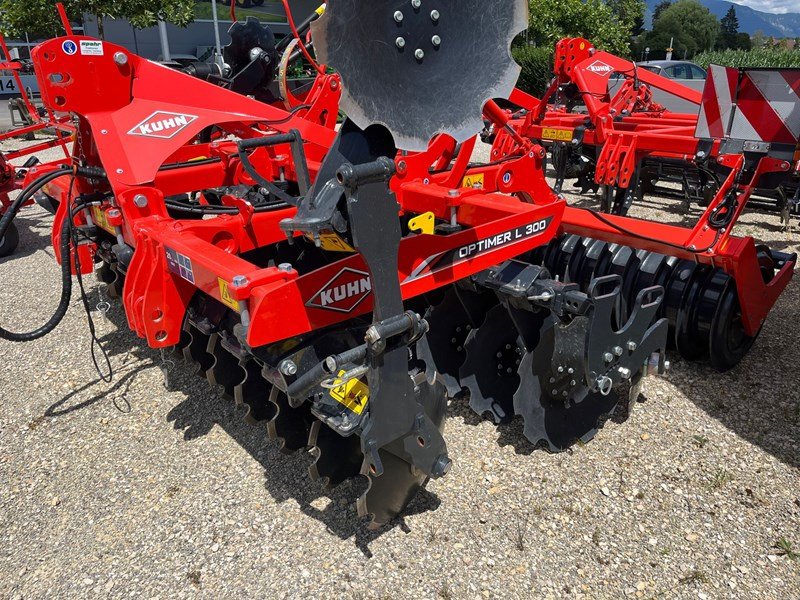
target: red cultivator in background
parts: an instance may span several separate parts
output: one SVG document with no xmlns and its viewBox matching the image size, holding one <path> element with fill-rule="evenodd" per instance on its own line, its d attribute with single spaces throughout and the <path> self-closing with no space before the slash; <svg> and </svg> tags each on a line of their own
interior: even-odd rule
<svg viewBox="0 0 800 600">
<path fill-rule="evenodd" d="M 468 396 L 472 409 L 501 423 L 521 416 L 527 439 L 554 452 L 592 438 L 605 419 L 636 397 L 644 374 L 662 370 L 669 338 L 685 356 L 709 358 L 717 368 L 730 368 L 743 356 L 791 275 L 796 257 L 771 251 L 729 232 L 740 206 L 721 197 L 710 219 L 693 231 L 569 207 L 544 179 L 545 147 L 515 129 L 492 98 L 522 96 L 513 89 L 520 68 L 510 59 L 510 42 L 527 24 L 527 1 L 498 2 L 488 22 L 481 0 L 445 3 L 437 10 L 382 0 L 363 4 L 355 15 L 347 2 L 331 0 L 312 30 L 317 56 L 339 75 L 320 75 L 303 107 L 291 113 L 153 64 L 115 45 L 73 36 L 47 41 L 33 52 L 45 104 L 76 115 L 79 124 L 71 168 L 30 175 L 18 203 L 53 181 L 60 201 L 52 236 L 63 273 L 62 303 L 54 316 L 39 330 L 21 335 L 0 328 L 0 337 L 20 341 L 38 338 L 54 328 L 68 307 L 72 272 L 88 273 L 95 262 L 99 276 L 122 300 L 130 327 L 153 348 L 176 348 L 229 397 L 247 406 L 250 419 L 264 422 L 286 452 L 309 448 L 317 455 L 310 474 L 333 485 L 360 473 L 370 484 L 356 504 L 377 525 L 398 515 L 430 477 L 444 477 L 452 466 L 443 435 L 447 396 Z M 468 162 L 484 117 L 513 139 L 501 159 L 480 166 Z M 329 125 L 340 94 L 346 120 L 336 134 Z M 66 50 L 100 42 L 101 51 L 86 56 Z M 734 172 L 744 160 L 742 153 L 719 157 Z M 727 184 L 732 195 L 748 192 L 738 175 Z M 0 222 L 3 232 L 16 211 L 16 204 Z M 760 172 L 784 169 L 764 159 Z M 474 56 L 484 61 L 476 76 Z"/>
<path fill-rule="evenodd" d="M 0 34 L 0 71 L 11 71 L 21 98 L 15 100 L 19 103 L 27 116 L 28 124 L 8 131 L 0 132 L 0 141 L 21 137 L 27 137 L 44 130 L 54 130 L 56 138 L 50 140 L 28 145 L 21 149 L 8 152 L 0 152 L 0 216 L 11 204 L 9 193 L 21 189 L 23 180 L 28 170 L 39 163 L 35 153 L 57 146 L 63 147 L 65 159 L 70 159 L 68 144 L 74 129 L 71 125 L 70 117 L 56 117 L 52 110 L 46 109 L 40 112 L 34 105 L 24 87 L 19 74 L 22 64 L 12 60 L 3 36 Z M 0 240 L 0 257 L 6 256 L 14 252 L 18 242 L 18 232 L 12 222 L 9 228 Z M 30 157 L 21 167 L 16 167 L 10 162 L 25 157 Z"/>
<path fill-rule="evenodd" d="M 528 112 L 512 119 L 512 127 L 520 136 L 543 141 L 552 147 L 557 191 L 561 191 L 567 172 L 574 171 L 582 192 L 603 189 L 602 211 L 625 215 L 632 203 L 646 194 L 654 192 L 658 181 L 679 183 L 680 191 L 660 186 L 658 192 L 681 195 L 686 210 L 693 201 L 706 208 L 719 191 L 729 169 L 716 163 L 720 153 L 719 134 L 713 135 L 705 128 L 698 129 L 698 112 L 708 110 L 719 116 L 719 102 L 730 104 L 738 89 L 738 70 L 729 82 L 717 67 L 710 70 L 706 98 L 698 92 L 608 53 L 598 51 L 585 39 L 564 39 L 556 45 L 554 80 L 541 100 L 519 93 L 510 100 Z M 797 106 L 797 82 L 800 70 L 773 70 L 773 76 L 785 82 L 780 92 L 765 79 L 763 89 L 753 83 L 749 75 L 743 75 L 743 100 L 756 129 L 741 130 L 728 137 L 762 143 L 753 160 L 770 145 L 790 144 L 793 152 L 779 151 L 781 157 L 791 161 L 799 131 L 787 130 L 777 106 Z M 789 214 L 800 210 L 800 176 L 795 174 L 758 181 L 759 203 L 778 207 L 788 225 Z M 698 107 L 691 113 L 672 113 L 653 101 L 653 90 L 659 90 Z M 509 153 L 516 142 L 508 131 L 497 131 L 491 158 L 496 160 Z M 748 70 L 765 74 L 769 70 Z"/>
</svg>

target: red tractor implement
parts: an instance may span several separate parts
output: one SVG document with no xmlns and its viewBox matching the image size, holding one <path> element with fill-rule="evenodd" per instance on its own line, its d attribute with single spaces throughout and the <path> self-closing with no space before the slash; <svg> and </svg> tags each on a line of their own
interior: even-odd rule
<svg viewBox="0 0 800 600">
<path fill-rule="evenodd" d="M 509 129 L 509 116 L 492 99 L 514 97 L 519 68 L 509 55 L 512 39 L 528 24 L 527 1 L 496 2 L 489 21 L 482 1 L 439 2 L 439 8 L 381 0 L 362 4 L 356 13 L 345 0 L 330 0 L 325 14 L 311 26 L 319 66 L 318 96 L 291 113 L 149 62 L 104 41 L 101 53 L 83 56 L 65 52 L 65 45 L 99 42 L 75 36 L 50 40 L 33 51 L 45 103 L 76 115 L 79 124 L 71 168 L 29 175 L 22 200 L 53 179 L 62 182 L 53 238 L 65 285 L 58 312 L 39 330 L 22 334 L 0 329 L 0 338 L 22 341 L 42 336 L 55 327 L 68 306 L 72 272 L 87 273 L 93 268 L 122 300 L 130 327 L 154 349 L 177 349 L 230 398 L 247 406 L 250 420 L 266 422 L 269 434 L 286 452 L 309 449 L 317 456 L 309 474 L 332 485 L 361 474 L 370 486 L 357 501 L 358 512 L 377 526 L 397 516 L 429 479 L 446 476 L 452 465 L 443 433 L 448 397 L 469 398 L 470 407 L 500 424 L 521 416 L 527 439 L 554 452 L 592 438 L 605 419 L 637 397 L 644 375 L 664 371 L 668 338 L 725 369 L 741 359 L 791 275 L 796 257 L 757 247 L 752 239 L 732 237 L 725 221 L 737 207 L 726 203 L 707 226 L 694 231 L 573 208 L 547 185 L 544 175 L 545 147 L 511 128 L 514 148 L 499 160 L 476 166 L 469 158 L 485 118 L 498 130 Z M 347 118 L 336 133 L 320 115 L 338 106 Z M 741 153 L 721 156 L 733 171 L 743 159 Z M 735 177 L 728 187 L 740 191 L 749 182 Z M 201 136 L 211 128 L 220 134 L 210 143 Z M 13 209 L 0 222 L 1 233 L 13 217 Z M 764 161 L 761 172 L 779 167 Z"/>
<path fill-rule="evenodd" d="M 59 145 L 64 151 L 65 159 L 69 160 L 71 156 L 68 147 L 74 129 L 68 116 L 56 116 L 54 112 L 45 108 L 40 111 L 34 104 L 23 84 L 20 74 L 22 64 L 12 59 L 4 38 L 0 34 L 0 72 L 7 71 L 11 73 L 20 96 L 11 100 L 19 107 L 20 112 L 25 115 L 25 124 L 0 133 L 0 142 L 17 138 L 34 139 L 35 132 L 52 131 L 56 136 L 52 139 L 27 145 L 22 148 L 7 152 L 0 151 L 0 217 L 11 205 L 10 193 L 21 189 L 23 180 L 29 170 L 40 163 L 34 154 Z M 18 243 L 18 232 L 14 224 L 10 223 L 9 228 L 0 239 L 0 257 L 5 257 L 13 253 Z M 12 162 L 28 157 L 24 164 L 15 166 Z M 49 210 L 53 210 L 53 206 L 45 205 Z"/>
<path fill-rule="evenodd" d="M 692 203 L 707 207 L 725 179 L 728 169 L 719 165 L 720 145 L 708 141 L 721 139 L 722 135 L 713 135 L 700 123 L 707 113 L 719 116 L 720 102 L 730 107 L 741 89 L 748 97 L 744 105 L 756 127 L 745 132 L 740 129 L 733 137 L 764 144 L 790 144 L 798 135 L 797 126 L 776 124 L 790 119 L 779 107 L 798 105 L 797 86 L 800 70 L 786 69 L 772 71 L 773 75 L 783 81 L 782 89 L 770 84 L 768 70 L 748 70 L 741 83 L 730 81 L 715 67 L 710 68 L 706 95 L 606 52 L 598 51 L 587 39 L 563 39 L 555 48 L 555 77 L 541 100 L 518 92 L 510 101 L 525 110 L 516 113 L 511 125 L 520 136 L 542 141 L 550 147 L 556 176 L 555 190 L 561 192 L 567 173 L 574 172 L 581 192 L 602 190 L 601 211 L 625 215 L 632 203 L 653 192 L 681 196 L 686 211 Z M 780 210 L 787 225 L 790 213 L 800 213 L 800 176 L 786 176 L 758 181 L 756 200 L 759 206 Z M 679 98 L 686 104 L 698 106 L 692 113 L 672 113 L 652 100 L 655 89 Z M 515 141 L 508 131 L 489 131 L 488 136 L 494 143 L 492 158 L 496 161 L 512 151 Z M 659 181 L 678 184 L 679 189 L 656 185 Z"/>
</svg>

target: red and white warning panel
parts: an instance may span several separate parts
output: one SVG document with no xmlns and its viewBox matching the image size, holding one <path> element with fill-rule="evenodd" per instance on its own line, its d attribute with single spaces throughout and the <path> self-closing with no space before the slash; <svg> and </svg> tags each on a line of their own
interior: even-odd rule
<svg viewBox="0 0 800 600">
<path fill-rule="evenodd" d="M 707 139 L 719 139 L 726 138 L 749 141 L 796 145 L 800 140 L 800 69 L 764 69 L 752 68 L 742 69 L 711 65 L 705 87 L 695 137 Z"/>
</svg>

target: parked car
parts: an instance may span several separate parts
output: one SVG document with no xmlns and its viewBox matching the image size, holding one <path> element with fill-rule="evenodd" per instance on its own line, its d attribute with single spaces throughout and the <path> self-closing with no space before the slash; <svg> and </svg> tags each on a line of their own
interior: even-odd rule
<svg viewBox="0 0 800 600">
<path fill-rule="evenodd" d="M 640 62 L 636 64 L 641 67 L 660 75 L 671 79 L 690 80 L 705 80 L 707 76 L 706 70 L 691 62 L 687 61 L 663 60 L 665 61 L 658 61 Z"/>
</svg>

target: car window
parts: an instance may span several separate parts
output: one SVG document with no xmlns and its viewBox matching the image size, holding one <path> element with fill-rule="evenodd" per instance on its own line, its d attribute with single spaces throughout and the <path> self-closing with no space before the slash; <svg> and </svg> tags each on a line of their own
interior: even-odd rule
<svg viewBox="0 0 800 600">
<path fill-rule="evenodd" d="M 686 65 L 678 64 L 665 68 L 665 71 L 670 78 L 679 79 L 687 79 L 691 78 Z"/>
<path fill-rule="evenodd" d="M 653 65 L 641 65 L 642 67 L 643 68 L 654 73 L 659 74 L 660 74 L 661 70 L 661 68 L 657 66 Z"/>
<path fill-rule="evenodd" d="M 692 64 L 693 65 L 689 65 L 691 73 L 691 78 L 699 80 L 706 80 L 706 72 L 701 68 L 696 65 Z"/>
</svg>

